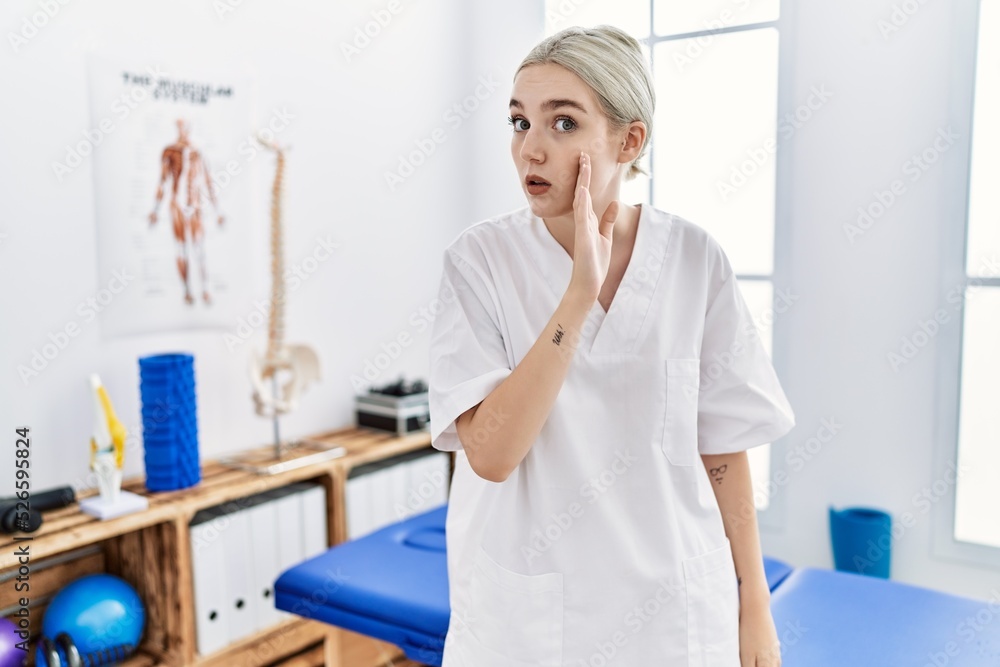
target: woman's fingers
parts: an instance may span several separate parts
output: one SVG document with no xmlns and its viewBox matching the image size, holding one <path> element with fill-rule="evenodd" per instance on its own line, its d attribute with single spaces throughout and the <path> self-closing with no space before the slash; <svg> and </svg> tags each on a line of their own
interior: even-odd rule
<svg viewBox="0 0 1000 667">
<path fill-rule="evenodd" d="M 591 217 L 595 217 L 593 211 L 589 191 L 591 169 L 590 168 L 590 157 L 585 153 L 581 151 L 576 190 L 574 201 L 575 214 L 578 221 L 590 221 Z"/>
<path fill-rule="evenodd" d="M 585 186 L 581 185 L 577 188 L 575 200 L 575 218 L 578 223 L 582 222 L 586 225 L 592 214 L 591 202 L 589 192 Z"/>
</svg>

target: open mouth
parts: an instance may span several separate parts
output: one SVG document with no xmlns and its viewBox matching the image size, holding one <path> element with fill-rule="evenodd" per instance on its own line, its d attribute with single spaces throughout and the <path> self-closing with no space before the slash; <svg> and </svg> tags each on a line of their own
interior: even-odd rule
<svg viewBox="0 0 1000 667">
<path fill-rule="evenodd" d="M 535 175 L 530 174 L 525 178 L 526 189 L 530 195 L 542 195 L 546 193 L 552 185 L 549 182 Z"/>
</svg>

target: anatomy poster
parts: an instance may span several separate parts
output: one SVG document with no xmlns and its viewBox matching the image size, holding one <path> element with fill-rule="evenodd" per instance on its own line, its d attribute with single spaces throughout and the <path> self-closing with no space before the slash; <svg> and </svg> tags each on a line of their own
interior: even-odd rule
<svg viewBox="0 0 1000 667">
<path fill-rule="evenodd" d="M 97 227 L 99 283 L 118 276 L 108 301 L 100 310 L 103 335 L 108 336 L 198 328 L 231 328 L 250 299 L 251 191 L 253 183 L 248 156 L 257 152 L 248 150 L 254 134 L 253 85 L 251 76 L 177 69 L 139 57 L 127 58 L 92 53 L 88 58 L 91 154 Z"/>
</svg>

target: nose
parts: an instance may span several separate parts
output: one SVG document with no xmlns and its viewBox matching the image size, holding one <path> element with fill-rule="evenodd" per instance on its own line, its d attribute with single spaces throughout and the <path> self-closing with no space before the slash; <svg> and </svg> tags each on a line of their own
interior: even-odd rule
<svg viewBox="0 0 1000 667">
<path fill-rule="evenodd" d="M 533 127 L 520 134 L 521 142 L 519 153 L 521 159 L 527 162 L 540 162 L 544 160 L 544 152 L 540 135 Z"/>
</svg>

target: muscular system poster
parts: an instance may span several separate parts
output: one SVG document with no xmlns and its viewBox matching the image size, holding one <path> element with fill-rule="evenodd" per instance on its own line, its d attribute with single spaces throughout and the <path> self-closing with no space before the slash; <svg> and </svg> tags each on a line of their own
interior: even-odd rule
<svg viewBox="0 0 1000 667">
<path fill-rule="evenodd" d="M 231 327 L 249 300 L 251 227 L 251 164 L 243 164 L 254 128 L 252 81 L 246 74 L 232 76 L 178 69 L 144 60 L 93 54 L 88 58 L 90 136 L 97 228 L 99 282 L 115 281 L 111 302 L 97 305 L 104 337 L 182 329 Z"/>
</svg>

